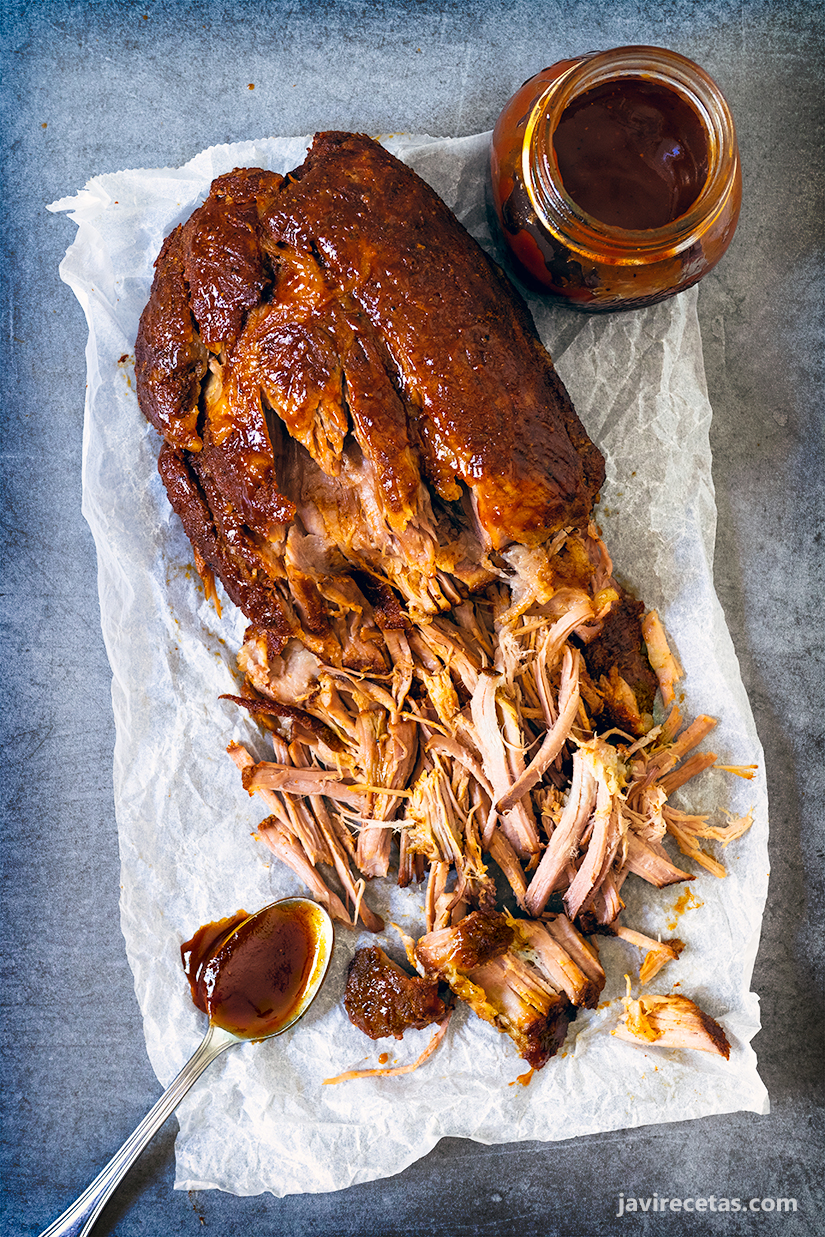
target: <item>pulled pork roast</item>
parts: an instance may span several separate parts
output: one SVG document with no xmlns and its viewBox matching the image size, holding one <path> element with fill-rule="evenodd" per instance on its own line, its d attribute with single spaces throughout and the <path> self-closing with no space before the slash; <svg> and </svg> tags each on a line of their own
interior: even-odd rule
<svg viewBox="0 0 825 1237">
<path fill-rule="evenodd" d="M 714 724 L 705 717 L 684 728 L 672 692 L 679 671 L 658 620 L 620 588 L 591 513 L 605 473 L 601 453 L 590 441 L 516 291 L 430 188 L 375 141 L 353 133 L 318 134 L 303 165 L 285 176 L 241 168 L 215 180 L 205 203 L 164 241 L 135 349 L 139 406 L 163 437 L 159 472 L 191 542 L 206 592 L 219 605 L 215 577 L 250 621 L 238 662 L 244 684 L 236 700 L 253 714 L 271 742 L 272 757 L 261 761 L 235 743 L 229 749 L 248 791 L 262 796 L 270 813 L 257 833 L 339 920 L 379 931 L 385 926 L 363 897 L 367 880 L 395 869 L 401 886 L 426 878 L 426 932 L 413 956 L 426 979 L 410 979 L 377 948 L 354 962 L 346 1002 L 368 1034 L 397 1034 L 445 1015 L 435 985 L 445 983 L 480 1016 L 511 1035 L 527 1061 L 539 1066 L 556 1050 L 577 1007 L 595 1005 L 605 974 L 582 932 L 610 931 L 622 908 L 621 887 L 631 874 L 658 887 L 693 878 L 674 864 L 662 844 L 669 829 L 687 854 L 700 855 L 705 820 L 670 809 L 669 793 L 716 758 L 690 754 Z M 671 708 L 662 725 L 652 725 L 657 686 Z M 501 910 L 496 875 L 502 875 L 516 918 Z M 370 1014 L 369 983 L 382 997 Z"/>
</svg>

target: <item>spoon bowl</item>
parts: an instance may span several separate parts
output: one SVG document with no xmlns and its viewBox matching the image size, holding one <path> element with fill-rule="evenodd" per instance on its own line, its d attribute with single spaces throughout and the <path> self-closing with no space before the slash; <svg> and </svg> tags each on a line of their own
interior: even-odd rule
<svg viewBox="0 0 825 1237">
<path fill-rule="evenodd" d="M 200 1046 L 130 1137 L 80 1197 L 42 1233 L 39 1237 L 87 1237 L 105 1204 L 132 1164 L 208 1065 L 230 1046 L 247 1042 L 258 1042 L 283 1034 L 304 1016 L 323 984 L 333 952 L 334 928 L 327 911 L 309 898 L 295 897 L 274 901 L 251 916 L 239 914 L 224 934 L 198 957 L 193 972 L 187 967 L 195 1003 L 209 1015 L 209 1025 Z M 298 978 L 291 972 L 297 960 L 301 970 Z M 289 949 L 285 940 L 289 924 L 292 928 Z M 262 988 L 267 999 L 260 1001 Z"/>
<path fill-rule="evenodd" d="M 269 906 L 290 906 L 300 904 L 306 908 L 314 920 L 315 946 L 308 976 L 303 987 L 303 993 L 300 999 L 295 1005 L 289 1019 L 265 1038 L 279 1035 L 292 1027 L 305 1014 L 317 995 L 326 977 L 332 956 L 334 944 L 334 927 L 328 912 L 319 904 L 310 899 L 297 897 L 282 900 Z"/>
<path fill-rule="evenodd" d="M 259 1041 L 282 1033 L 300 1018 L 313 1000 L 326 973 L 333 945 L 332 921 L 321 906 L 307 898 L 295 897 L 275 901 L 251 916 L 242 911 L 229 918 L 205 925 L 181 947 L 181 958 L 195 1005 L 209 1016 L 210 1022 L 242 1039 Z"/>
</svg>

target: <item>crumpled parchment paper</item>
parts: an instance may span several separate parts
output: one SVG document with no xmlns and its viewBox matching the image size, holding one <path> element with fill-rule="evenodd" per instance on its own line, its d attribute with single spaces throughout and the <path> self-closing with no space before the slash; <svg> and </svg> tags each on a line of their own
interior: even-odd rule
<svg viewBox="0 0 825 1237">
<path fill-rule="evenodd" d="M 460 1005 L 439 1051 L 414 1074 L 323 1086 L 321 1080 L 347 1069 L 414 1060 L 432 1032 L 408 1032 L 403 1041 L 370 1041 L 348 1023 L 341 1001 L 346 964 L 369 934 L 339 927 L 332 970 L 321 994 L 302 1023 L 274 1041 L 234 1048 L 211 1067 L 178 1108 L 177 1187 L 189 1189 L 216 1187 L 239 1194 L 328 1191 L 397 1173 L 449 1134 L 486 1142 L 545 1140 L 740 1110 L 765 1113 L 769 1104 L 750 1043 L 759 1026 L 757 998 L 749 989 L 768 881 L 767 806 L 762 753 L 712 578 L 715 515 L 708 433 L 711 411 L 707 397 L 694 289 L 658 306 L 627 314 L 587 317 L 528 298 L 539 328 L 590 434 L 606 454 L 608 474 L 598 518 L 620 578 L 660 612 L 685 668 L 683 708 L 688 718 L 705 711 L 720 721 L 708 744 L 727 763 L 760 765 L 753 782 L 712 770 L 681 791 L 681 803 L 696 811 L 754 813 L 754 827 L 720 854 L 729 872 L 722 881 L 699 870 L 693 884 L 657 891 L 631 876 L 622 921 L 655 937 L 679 935 L 688 948 L 653 981 L 650 991 L 688 994 L 723 1025 L 733 1046 L 730 1062 L 706 1054 L 634 1047 L 610 1035 L 621 1011 L 625 972 L 638 977 L 639 952 L 616 939 L 598 942 L 609 979 L 599 1009 L 580 1013 L 560 1054 L 524 1086 L 516 1080 L 528 1069 L 509 1041 Z M 135 170 L 103 175 L 49 209 L 69 212 L 79 230 L 59 270 L 84 307 L 89 329 L 83 463 L 83 510 L 97 543 L 102 628 L 112 669 L 116 739 L 114 785 L 122 864 L 122 925 L 153 1067 L 165 1086 L 193 1052 L 206 1028 L 181 971 L 179 947 L 202 923 L 300 891 L 299 881 L 250 836 L 266 811 L 244 793 L 224 747 L 235 738 L 266 755 L 262 738 L 236 707 L 217 698 L 238 688 L 233 665 L 245 623 L 226 599 L 222 620 L 205 600 L 188 544 L 155 472 L 159 438 L 138 412 L 132 348 L 161 242 L 203 200 L 213 177 L 242 164 L 285 172 L 303 161 L 307 139 L 271 139 L 210 148 L 179 169 Z M 484 245 L 502 259 L 491 233 L 485 194 L 488 134 L 461 139 L 393 138 L 385 143 L 428 180 Z M 374 908 L 415 936 L 423 927 L 423 889 L 399 891 L 386 882 L 368 889 Z M 381 943 L 402 957 L 390 928 Z"/>
</svg>

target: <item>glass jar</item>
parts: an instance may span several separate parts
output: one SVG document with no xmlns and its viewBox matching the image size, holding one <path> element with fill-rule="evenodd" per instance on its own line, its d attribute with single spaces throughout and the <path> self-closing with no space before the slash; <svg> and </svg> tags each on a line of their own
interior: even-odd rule
<svg viewBox="0 0 825 1237">
<path fill-rule="evenodd" d="M 719 88 L 699 66 L 675 52 L 647 46 L 629 46 L 560 62 L 530 78 L 504 107 L 493 134 L 491 152 L 492 195 L 503 233 L 524 282 L 585 311 L 628 309 L 660 301 L 696 283 L 719 261 L 733 238 L 741 203 L 741 171 L 733 119 Z"/>
</svg>

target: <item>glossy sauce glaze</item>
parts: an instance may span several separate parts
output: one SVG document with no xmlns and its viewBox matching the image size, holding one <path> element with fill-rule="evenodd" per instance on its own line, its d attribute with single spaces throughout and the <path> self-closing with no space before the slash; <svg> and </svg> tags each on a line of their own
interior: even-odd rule
<svg viewBox="0 0 825 1237">
<path fill-rule="evenodd" d="M 552 139 L 563 184 L 570 197 L 586 212 L 603 223 L 628 230 L 659 229 L 685 213 L 697 198 L 708 173 L 708 136 L 696 111 L 675 92 L 634 77 L 606 83 L 586 92 L 566 106 Z"/>
<path fill-rule="evenodd" d="M 181 956 L 195 1005 L 209 1016 L 210 1022 L 244 1039 L 260 1039 L 274 1034 L 293 1020 L 298 1013 L 314 968 L 318 948 L 319 924 L 310 902 L 276 903 L 253 917 L 241 910 L 231 917 L 204 925 L 181 948 Z"/>
<path fill-rule="evenodd" d="M 379 946 L 368 946 L 358 950 L 349 964 L 344 1001 L 349 1020 L 371 1038 L 378 1039 L 391 1035 L 399 1040 L 409 1028 L 420 1029 L 443 1020 L 446 1014 L 445 1004 L 438 994 L 438 982 L 418 975 L 410 975 L 390 959 Z"/>
</svg>

